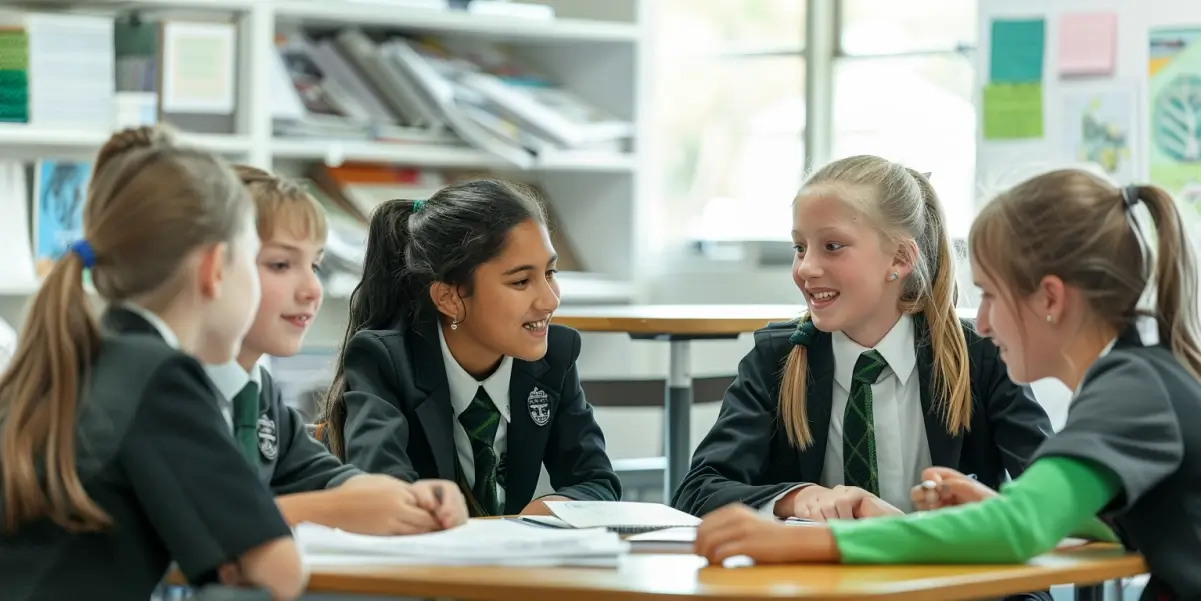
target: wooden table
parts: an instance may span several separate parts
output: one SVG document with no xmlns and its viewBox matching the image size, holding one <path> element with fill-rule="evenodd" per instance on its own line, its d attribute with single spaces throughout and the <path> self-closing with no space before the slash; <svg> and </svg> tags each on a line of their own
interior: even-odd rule
<svg viewBox="0 0 1201 601">
<path fill-rule="evenodd" d="M 676 488 L 688 469 L 690 461 L 690 421 L 692 402 L 692 381 L 690 365 L 690 345 L 693 340 L 732 339 L 763 327 L 770 322 L 789 321 L 804 313 L 803 304 L 791 305 L 669 305 L 585 306 L 565 306 L 555 313 L 554 322 L 585 332 L 625 333 L 635 340 L 656 340 L 669 342 L 669 370 L 664 412 L 664 453 L 666 460 L 664 479 L 664 502 L 670 503 Z M 975 318 L 975 310 L 960 310 L 960 317 Z"/>
<path fill-rule="evenodd" d="M 707 567 L 703 558 L 691 555 L 627 555 L 618 568 L 409 567 L 360 567 L 314 568 L 307 591 L 316 599 L 354 599 L 354 594 L 378 597 L 412 597 L 485 601 L 656 601 L 670 599 L 694 601 L 723 601 L 773 599 L 825 600 L 868 599 L 899 601 L 935 601 L 993 598 L 1066 584 L 1092 584 L 1146 573 L 1147 569 L 1142 558 L 1111 545 L 1092 545 L 1040 556 L 1025 565 L 991 566 L 866 566 L 806 565 L 735 568 Z"/>
<path fill-rule="evenodd" d="M 625 305 L 627 306 L 564 307 L 555 313 L 554 322 L 585 332 L 626 333 L 633 339 L 665 341 L 669 343 L 669 369 L 664 410 L 664 452 L 666 463 L 664 474 L 664 502 L 669 504 L 677 487 L 690 466 L 690 422 L 692 403 L 692 379 L 690 365 L 690 345 L 693 340 L 733 339 L 761 328 L 771 322 L 788 321 L 802 314 L 804 307 L 800 305 Z"/>
</svg>

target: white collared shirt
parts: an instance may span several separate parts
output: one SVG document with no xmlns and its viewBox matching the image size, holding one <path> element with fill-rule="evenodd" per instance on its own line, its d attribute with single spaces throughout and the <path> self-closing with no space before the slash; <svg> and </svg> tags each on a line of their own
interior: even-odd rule
<svg viewBox="0 0 1201 601">
<path fill-rule="evenodd" d="M 205 365 L 204 368 L 208 376 L 212 380 L 220 394 L 218 399 L 221 412 L 233 432 L 233 400 L 249 382 L 254 382 L 261 395 L 262 385 L 261 365 L 256 364 L 249 373 L 235 361 L 219 365 Z"/>
<path fill-rule="evenodd" d="M 914 324 L 911 316 L 903 315 L 875 348 L 889 364 L 872 387 L 873 416 L 880 498 L 905 512 L 913 511 L 910 489 L 919 483 L 922 471 L 932 465 L 920 394 L 920 384 L 917 375 Z M 820 485 L 829 488 L 844 484 L 843 445 L 843 422 L 852 384 L 854 367 L 860 355 L 870 349 L 860 346 L 841 332 L 833 332 L 832 339 L 834 370 L 831 419 Z M 789 490 L 766 503 L 761 509 L 764 514 L 773 513 L 775 504 Z"/>
<path fill-rule="evenodd" d="M 510 422 L 510 409 L 509 390 L 513 361 L 511 357 L 505 356 L 496 370 L 485 380 L 479 381 L 464 370 L 450 353 L 443 331 L 439 326 L 438 333 L 454 417 L 454 437 L 456 452 L 468 486 L 474 486 L 475 480 L 474 452 L 466 430 L 459 421 L 459 416 L 471 405 L 481 384 L 502 416 L 496 432 L 493 448 L 498 459 L 504 455 L 507 449 L 507 427 Z M 505 499 L 505 489 L 497 484 L 498 501 L 503 506 Z"/>
</svg>

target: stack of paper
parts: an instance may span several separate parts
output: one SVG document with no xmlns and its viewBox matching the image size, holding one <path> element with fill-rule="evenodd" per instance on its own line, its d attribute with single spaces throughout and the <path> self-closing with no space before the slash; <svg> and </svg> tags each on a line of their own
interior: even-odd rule
<svg viewBox="0 0 1201 601">
<path fill-rule="evenodd" d="M 450 530 L 427 534 L 406 536 L 372 536 L 355 534 L 308 523 L 300 524 L 295 531 L 295 536 L 308 565 L 494 565 L 517 566 L 614 566 L 629 547 L 618 535 L 602 530 L 562 530 L 538 528 L 507 520 L 469 520 L 467 524 Z"/>
</svg>

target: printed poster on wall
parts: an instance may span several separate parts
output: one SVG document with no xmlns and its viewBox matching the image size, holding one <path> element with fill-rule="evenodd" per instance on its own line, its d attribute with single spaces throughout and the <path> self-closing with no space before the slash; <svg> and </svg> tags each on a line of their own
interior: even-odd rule
<svg viewBox="0 0 1201 601">
<path fill-rule="evenodd" d="M 1150 181 L 1174 194 L 1178 199 L 1201 212 L 1201 28 L 1176 29 L 1154 29 L 1149 33 L 1150 52 L 1148 89 L 1149 133 L 1148 157 Z"/>
<path fill-rule="evenodd" d="M 1069 160 L 1098 166 L 1118 184 L 1129 185 L 1140 178 L 1135 160 L 1140 154 L 1137 149 L 1137 83 L 1114 81 L 1085 86 L 1075 86 L 1062 93 L 1063 153 Z"/>
</svg>

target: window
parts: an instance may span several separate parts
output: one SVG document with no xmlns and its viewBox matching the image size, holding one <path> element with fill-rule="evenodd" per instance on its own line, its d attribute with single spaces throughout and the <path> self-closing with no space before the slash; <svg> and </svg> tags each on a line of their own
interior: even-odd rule
<svg viewBox="0 0 1201 601">
<path fill-rule="evenodd" d="M 780 218 L 788 219 L 788 206 L 802 175 L 804 160 L 804 64 L 805 0 L 655 0 L 658 11 L 654 74 L 656 161 L 665 206 L 663 235 L 668 239 L 742 240 L 787 238 L 789 228 L 780 228 Z"/>
<path fill-rule="evenodd" d="M 965 236 L 975 210 L 975 117 L 971 52 L 977 38 L 976 0 L 837 0 L 833 81 L 822 87 L 832 93 L 832 115 L 806 114 L 805 92 L 807 2 L 797 0 L 656 0 L 654 86 L 655 169 L 664 206 L 662 235 L 668 240 L 768 241 L 788 239 L 791 200 L 804 176 L 806 119 L 822 119 L 831 124 L 830 156 L 813 156 L 815 162 L 861 153 L 878 154 L 933 174 L 933 182 L 942 195 L 952 236 Z"/>
</svg>

